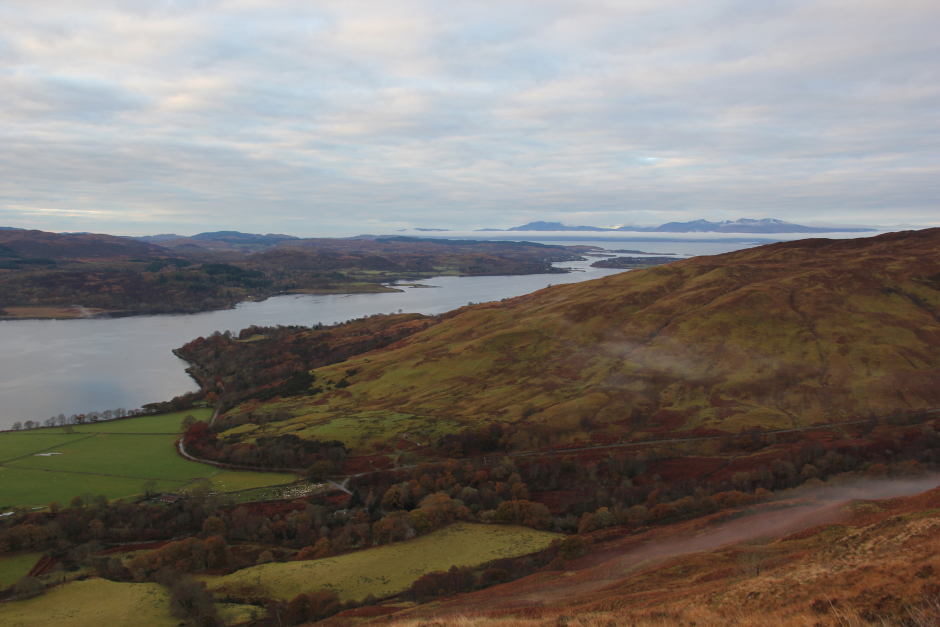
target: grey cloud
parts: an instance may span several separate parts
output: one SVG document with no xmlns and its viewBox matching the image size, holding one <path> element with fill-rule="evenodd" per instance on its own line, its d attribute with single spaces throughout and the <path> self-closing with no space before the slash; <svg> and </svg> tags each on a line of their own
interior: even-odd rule
<svg viewBox="0 0 940 627">
<path fill-rule="evenodd" d="M 588 211 L 613 223 L 631 223 L 630 211 L 693 218 L 781 217 L 785 219 L 878 220 L 936 221 L 940 87 L 936 67 L 940 10 L 934 3 L 861 1 L 716 2 L 487 2 L 241 2 L 150 2 L 64 3 L 52 18 L 24 2 L 7 3 L 0 28 L 0 139 L 8 149 L 0 157 L 0 219 L 15 220 L 21 206 L 114 207 L 97 229 L 119 228 L 115 214 L 131 222 L 165 211 L 246 230 L 265 205 L 264 220 L 294 225 L 306 215 L 347 235 L 366 220 L 422 223 L 428 213 L 438 222 L 443 206 L 461 227 L 506 226 L 507 215 L 553 220 Z M 55 222 L 23 217 L 17 224 L 55 229 Z"/>
</svg>

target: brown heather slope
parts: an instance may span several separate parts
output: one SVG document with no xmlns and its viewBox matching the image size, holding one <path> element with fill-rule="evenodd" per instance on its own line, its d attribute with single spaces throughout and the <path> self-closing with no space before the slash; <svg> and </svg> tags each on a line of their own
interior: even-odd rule
<svg viewBox="0 0 940 627">
<path fill-rule="evenodd" d="M 936 625 L 940 619 L 937 575 L 940 571 L 940 489 L 935 488 L 916 496 L 888 499 L 849 500 L 853 492 L 879 491 L 901 493 L 922 489 L 924 482 L 871 484 L 820 492 L 810 497 L 768 503 L 738 517 L 726 512 L 632 534 L 621 529 L 592 533 L 593 553 L 565 564 L 563 572 L 549 570 L 509 583 L 396 611 L 395 615 L 379 619 L 384 626 L 409 627 L 418 625 L 500 627 L 555 627 L 559 625 L 626 627 L 709 625 L 778 625 L 816 627 L 860 625 Z M 367 624 L 348 611 L 325 622 L 332 627 Z"/>
<path fill-rule="evenodd" d="M 341 379 L 345 370 L 358 369 L 348 388 L 282 402 L 307 427 L 365 412 L 395 411 L 448 431 L 495 421 L 514 423 L 521 429 L 514 442 L 517 448 L 534 448 L 586 438 L 609 442 L 628 435 L 658 436 L 695 428 L 733 432 L 751 426 L 780 429 L 940 406 L 940 228 L 843 241 L 813 239 L 782 243 L 712 257 L 700 257 L 578 284 L 558 286 L 504 302 L 467 307 L 447 314 L 441 323 L 389 347 L 317 371 L 318 380 Z"/>
</svg>

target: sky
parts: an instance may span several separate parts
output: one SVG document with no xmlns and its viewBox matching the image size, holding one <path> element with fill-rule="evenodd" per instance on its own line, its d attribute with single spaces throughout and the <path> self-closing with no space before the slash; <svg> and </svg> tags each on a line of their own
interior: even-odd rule
<svg viewBox="0 0 940 627">
<path fill-rule="evenodd" d="M 506 228 L 537 220 L 601 226 L 654 225 L 669 221 L 774 218 L 805 224 L 940 226 L 940 4 L 935 0 L 574 0 L 498 1 L 346 0 L 3 0 L 0 4 L 0 226 L 134 235 L 232 230 L 314 237 L 382 233 L 416 227 L 454 229 Z"/>
</svg>

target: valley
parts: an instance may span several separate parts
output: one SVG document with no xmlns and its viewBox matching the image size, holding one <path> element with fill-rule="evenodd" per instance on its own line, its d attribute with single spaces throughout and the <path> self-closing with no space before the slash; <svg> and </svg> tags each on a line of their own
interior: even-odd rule
<svg viewBox="0 0 940 627">
<path fill-rule="evenodd" d="M 0 519 L 0 574 L 8 573 L 0 619 L 35 625 L 77 604 L 71 591 L 94 586 L 143 591 L 174 611 L 153 624 L 362 624 L 597 625 L 778 624 L 783 625 L 928 624 L 937 617 L 935 574 L 940 569 L 937 476 L 940 462 L 940 228 L 843 241 L 805 240 L 686 260 L 431 315 L 409 314 L 367 316 L 335 325 L 246 327 L 237 333 L 206 335 L 178 348 L 201 387 L 181 413 L 0 434 L 4 473 L 113 473 L 136 462 L 139 474 L 189 495 L 161 503 L 117 484 L 83 500 L 44 492 L 41 480 L 18 493 L 1 484 L 7 515 Z M 30 491 L 57 502 L 40 509 L 25 508 Z M 299 496 L 273 481 L 325 487 Z M 188 454 L 217 466 L 185 461 L 172 449 L 179 439 Z"/>
</svg>

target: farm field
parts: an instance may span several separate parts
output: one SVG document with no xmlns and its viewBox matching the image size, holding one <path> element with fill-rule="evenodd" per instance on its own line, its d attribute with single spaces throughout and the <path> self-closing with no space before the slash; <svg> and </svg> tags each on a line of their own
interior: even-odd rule
<svg viewBox="0 0 940 627">
<path fill-rule="evenodd" d="M 24 431 L 3 433 L 0 437 L 0 463 L 6 463 L 23 457 L 32 455 L 74 442 L 88 436 L 76 434 L 55 433 L 44 430 L 40 432 L 32 432 Z"/>
<path fill-rule="evenodd" d="M 206 478 L 213 482 L 212 489 L 228 492 L 289 483 L 296 478 L 289 474 L 222 470 L 209 465 L 186 460 L 178 455 L 175 448 L 183 418 L 190 414 L 199 419 L 208 419 L 210 410 L 192 410 L 183 412 L 72 426 L 73 433 L 66 433 L 66 427 L 2 433 L 0 439 L 0 507 L 27 506 L 44 506 L 55 500 L 66 505 L 74 496 L 83 494 L 104 495 L 110 499 L 135 496 L 141 493 L 145 482 L 154 480 L 158 491 L 180 491 L 194 481 Z"/>
<path fill-rule="evenodd" d="M 36 563 L 40 557 L 42 553 L 34 552 L 23 553 L 0 556 L 0 589 L 12 584 L 28 574 L 31 569 Z"/>
<path fill-rule="evenodd" d="M 134 625 L 138 627 L 174 627 L 181 622 L 170 613 L 169 590 L 156 583 L 118 583 L 98 578 L 92 578 L 51 589 L 41 596 L 29 600 L 0 604 L 0 623 L 8 627 L 31 627 L 37 625 L 55 625 L 59 627 L 96 627 L 100 625 Z"/>
<path fill-rule="evenodd" d="M 131 497 L 141 494 L 143 490 L 143 480 L 136 479 L 69 472 L 49 472 L 0 466 L 0 509 L 29 506 L 36 507 L 46 506 L 54 501 L 66 506 L 75 495 L 104 495 L 110 499 Z M 157 481 L 156 490 L 163 492 L 180 490 L 186 482 Z"/>
<path fill-rule="evenodd" d="M 170 592 L 158 583 L 120 583 L 98 578 L 91 579 L 76 581 L 52 589 L 33 599 L 0 604 L 0 623 L 6 627 L 32 627 L 38 625 L 54 625 L 58 627 L 98 627 L 102 625 L 133 625 L 137 627 L 175 627 L 181 623 L 180 619 L 173 616 L 170 610 Z M 250 620 L 253 612 L 257 612 L 257 608 L 233 604 L 218 604 L 219 615 L 222 620 L 229 624 Z"/>
<path fill-rule="evenodd" d="M 273 597 L 289 600 L 298 594 L 326 588 L 337 593 L 342 600 L 360 600 L 371 594 L 379 597 L 402 591 L 421 576 L 430 572 L 448 569 L 452 566 L 476 566 L 501 558 L 516 557 L 544 549 L 554 539 L 563 535 L 517 526 L 484 525 L 458 522 L 430 534 L 411 540 L 339 556 L 315 560 L 267 564 L 244 569 L 227 576 L 206 576 L 201 578 L 213 590 L 251 586 L 263 588 Z"/>
</svg>

